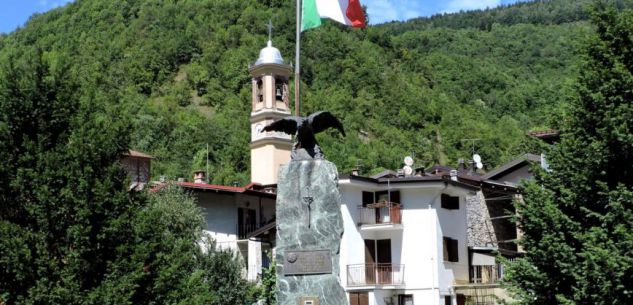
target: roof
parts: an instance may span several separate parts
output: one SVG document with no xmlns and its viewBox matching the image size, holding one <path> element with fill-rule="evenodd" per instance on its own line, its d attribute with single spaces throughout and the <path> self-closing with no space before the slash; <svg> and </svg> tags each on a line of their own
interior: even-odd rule
<svg viewBox="0 0 633 305">
<path fill-rule="evenodd" d="M 524 163 L 529 164 L 529 162 L 541 162 L 541 157 L 537 155 L 527 153 L 529 154 L 524 155 L 517 159 L 511 161 L 505 164 L 486 174 L 482 177 L 485 181 L 490 179 L 494 180 L 497 177 L 501 176 L 518 168 L 524 166 Z"/>
<path fill-rule="evenodd" d="M 383 173 L 369 177 L 360 176 L 354 175 L 342 175 L 338 178 L 341 180 L 347 179 L 352 180 L 361 181 L 378 184 L 389 184 L 412 183 L 441 182 L 447 183 L 456 186 L 474 190 L 478 190 L 480 188 L 474 185 L 452 180 L 450 176 L 446 175 L 439 175 L 427 174 L 423 176 L 415 176 L 393 177 L 392 178 L 390 174 L 382 175 L 387 172 L 383 172 Z M 380 178 L 373 178 L 378 177 Z"/>
<path fill-rule="evenodd" d="M 253 194 L 251 195 L 263 196 L 272 198 L 276 198 L 276 193 L 269 191 L 273 188 L 265 188 L 261 185 L 256 183 L 251 183 L 243 187 L 237 186 L 230 186 L 210 184 L 203 183 L 183 182 L 175 182 L 175 184 L 184 188 L 190 189 L 194 191 L 211 191 L 228 193 Z"/>
<path fill-rule="evenodd" d="M 549 129 L 547 130 L 543 130 L 528 132 L 528 135 L 534 137 L 538 138 L 547 142 L 554 142 L 559 140 L 560 138 L 560 132 L 554 129 Z"/>
<path fill-rule="evenodd" d="M 375 175 L 370 176 L 370 178 L 377 179 L 382 178 L 393 177 L 397 177 L 397 173 L 391 170 L 386 170 L 384 171 L 379 173 Z"/>
<path fill-rule="evenodd" d="M 258 237 L 259 237 L 262 235 L 263 235 L 272 230 L 276 230 L 276 221 L 273 221 L 269 223 L 254 231 L 249 234 L 248 234 L 247 238 Z"/>
<path fill-rule="evenodd" d="M 128 150 L 128 152 L 123 154 L 124 156 L 136 158 L 150 159 L 154 159 L 154 157 L 150 155 L 138 151 L 132 150 Z"/>
</svg>

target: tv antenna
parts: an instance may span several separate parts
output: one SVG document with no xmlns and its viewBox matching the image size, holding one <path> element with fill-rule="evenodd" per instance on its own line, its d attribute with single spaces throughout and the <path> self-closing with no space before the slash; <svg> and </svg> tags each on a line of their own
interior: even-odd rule
<svg viewBox="0 0 633 305">
<path fill-rule="evenodd" d="M 472 160 L 471 164 L 475 163 L 474 164 L 477 169 L 482 169 L 483 167 L 482 159 L 480 155 L 476 153 L 475 148 L 475 144 L 476 142 L 482 140 L 479 138 L 471 138 L 469 139 L 461 139 L 462 143 L 465 142 L 470 142 L 471 146 Z"/>
<path fill-rule="evenodd" d="M 475 144 L 476 142 L 482 140 L 479 138 L 472 138 L 468 139 L 461 139 L 461 142 L 470 142 L 471 144 L 471 152 L 474 156 L 475 152 Z"/>
<path fill-rule="evenodd" d="M 413 172 L 413 168 L 412 167 L 414 163 L 414 159 L 410 156 L 407 156 L 404 158 L 404 162 L 405 166 L 403 167 L 403 171 L 406 176 L 410 176 Z"/>
</svg>

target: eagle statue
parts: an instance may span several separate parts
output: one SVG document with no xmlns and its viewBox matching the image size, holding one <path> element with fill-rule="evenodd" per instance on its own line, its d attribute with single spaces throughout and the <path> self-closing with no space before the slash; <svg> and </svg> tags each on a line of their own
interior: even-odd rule
<svg viewBox="0 0 633 305">
<path fill-rule="evenodd" d="M 304 149 L 313 159 L 323 159 L 324 156 L 316 140 L 315 135 L 329 128 L 335 128 L 345 137 L 345 132 L 342 124 L 332 113 L 325 111 L 321 111 L 312 114 L 306 117 L 291 116 L 280 119 L 268 125 L 262 129 L 262 132 L 276 131 L 283 132 L 290 135 L 295 135 L 295 142 L 292 153 L 292 159 L 296 158 L 298 149 Z"/>
</svg>

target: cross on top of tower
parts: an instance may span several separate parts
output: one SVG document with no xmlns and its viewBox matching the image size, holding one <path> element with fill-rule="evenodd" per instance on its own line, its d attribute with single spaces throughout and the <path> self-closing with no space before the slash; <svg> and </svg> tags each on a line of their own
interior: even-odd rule
<svg viewBox="0 0 633 305">
<path fill-rule="evenodd" d="M 272 31 L 274 27 L 271 20 L 269 19 L 268 23 L 266 25 L 268 29 L 268 33 L 269 39 L 267 40 L 272 41 Z"/>
</svg>

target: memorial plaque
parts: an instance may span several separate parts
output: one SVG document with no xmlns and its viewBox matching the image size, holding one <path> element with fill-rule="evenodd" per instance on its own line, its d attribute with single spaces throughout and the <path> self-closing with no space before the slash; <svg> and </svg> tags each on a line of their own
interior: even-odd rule
<svg viewBox="0 0 633 305">
<path fill-rule="evenodd" d="M 285 252 L 283 265 L 284 275 L 304 275 L 325 274 L 332 273 L 332 265 L 331 254 L 329 250 L 316 250 L 314 251 L 289 251 Z"/>
<path fill-rule="evenodd" d="M 305 297 L 301 298 L 298 305 L 320 305 L 319 299 L 316 297 Z"/>
</svg>

